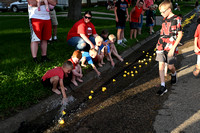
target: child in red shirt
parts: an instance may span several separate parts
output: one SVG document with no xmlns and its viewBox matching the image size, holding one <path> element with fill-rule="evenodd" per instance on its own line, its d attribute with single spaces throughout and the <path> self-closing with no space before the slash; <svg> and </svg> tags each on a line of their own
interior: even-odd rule
<svg viewBox="0 0 200 133">
<path fill-rule="evenodd" d="M 78 80 L 79 82 L 83 82 L 83 80 L 81 78 L 83 77 L 81 65 L 80 67 L 79 62 L 82 57 L 82 55 L 81 51 L 77 50 L 75 51 L 74 51 L 71 58 L 67 60 L 71 62 L 72 62 L 73 66 L 72 74 L 72 78 L 71 82 L 76 86 L 78 86 L 78 83 L 75 81 Z"/>
<path fill-rule="evenodd" d="M 194 37 L 195 37 L 194 42 L 194 51 L 197 55 L 197 63 L 194 71 L 193 72 L 194 76 L 198 76 L 198 75 L 200 71 L 200 18 L 198 18 L 197 22 L 198 24 L 197 29 L 196 29 Z"/>
<path fill-rule="evenodd" d="M 134 37 L 138 43 L 138 40 L 136 39 L 137 31 L 138 27 L 139 29 L 139 24 L 141 19 L 140 16 L 143 10 L 143 8 L 142 8 L 144 3 L 142 2 L 144 1 L 139 1 L 137 5 L 131 10 L 130 15 L 130 30 L 131 28 L 130 33 L 130 39 L 132 39 L 132 35 L 134 34 Z"/>
<path fill-rule="evenodd" d="M 55 93 L 60 95 L 61 93 L 62 91 L 63 99 L 63 103 L 67 101 L 67 97 L 65 91 L 66 90 L 68 89 L 64 87 L 64 83 L 63 82 L 64 76 L 67 77 L 70 72 L 71 72 L 73 68 L 73 64 L 69 61 L 67 61 L 61 66 L 63 67 L 57 67 L 53 69 L 47 71 L 42 78 L 42 84 L 46 87 L 52 87 L 52 91 L 55 92 Z M 61 92 L 58 89 L 58 88 L 61 89 Z"/>
</svg>

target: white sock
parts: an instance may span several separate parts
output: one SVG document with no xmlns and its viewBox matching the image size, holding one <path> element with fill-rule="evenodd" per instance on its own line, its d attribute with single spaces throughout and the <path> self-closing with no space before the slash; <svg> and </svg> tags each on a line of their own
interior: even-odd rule
<svg viewBox="0 0 200 133">
<path fill-rule="evenodd" d="M 174 74 L 173 73 L 170 75 L 175 76 L 176 76 L 176 70 Z"/>
<path fill-rule="evenodd" d="M 161 86 L 164 86 L 165 88 L 165 82 L 161 82 Z"/>
<path fill-rule="evenodd" d="M 122 41 L 123 40 L 118 40 L 117 42 L 119 45 Z"/>
</svg>

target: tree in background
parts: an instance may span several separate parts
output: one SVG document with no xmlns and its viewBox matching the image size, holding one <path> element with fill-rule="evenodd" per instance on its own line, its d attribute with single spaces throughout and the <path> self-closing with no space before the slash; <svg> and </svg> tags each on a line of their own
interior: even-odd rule
<svg viewBox="0 0 200 133">
<path fill-rule="evenodd" d="M 78 19 L 82 18 L 81 11 L 82 0 L 70 0 L 68 1 L 69 9 L 68 14 L 68 18 L 72 20 L 80 20 Z"/>
</svg>

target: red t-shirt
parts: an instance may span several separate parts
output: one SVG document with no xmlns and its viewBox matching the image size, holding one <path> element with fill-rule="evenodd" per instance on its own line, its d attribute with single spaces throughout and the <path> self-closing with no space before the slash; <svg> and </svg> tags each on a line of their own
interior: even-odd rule
<svg viewBox="0 0 200 133">
<path fill-rule="evenodd" d="M 135 5 L 135 10 L 136 11 L 132 12 L 131 17 L 131 22 L 135 22 L 138 23 L 139 22 L 139 18 L 143 10 L 143 8 L 139 8 L 136 6 Z"/>
<path fill-rule="evenodd" d="M 57 67 L 53 69 L 47 71 L 42 78 L 43 80 L 44 81 L 49 78 L 56 76 L 59 76 L 60 79 L 63 79 L 64 77 L 64 72 L 62 68 L 63 67 Z"/>
<path fill-rule="evenodd" d="M 197 29 L 196 29 L 194 37 L 198 37 L 197 42 L 197 46 L 200 50 L 200 23 L 197 27 Z M 200 52 L 197 52 L 199 53 L 195 53 L 198 55 L 200 55 Z"/>
<path fill-rule="evenodd" d="M 73 37 L 80 37 L 80 34 L 84 34 L 89 38 L 90 35 L 95 34 L 96 34 L 96 31 L 94 26 L 91 22 L 87 23 L 84 22 L 84 19 L 82 19 L 80 20 L 73 25 L 73 26 L 68 33 L 67 37 L 67 41 Z"/>
<path fill-rule="evenodd" d="M 78 63 L 75 63 L 72 59 L 71 57 L 70 59 L 67 60 L 71 62 L 72 62 L 73 66 L 73 69 L 75 69 L 75 65 L 76 67 Z"/>
</svg>

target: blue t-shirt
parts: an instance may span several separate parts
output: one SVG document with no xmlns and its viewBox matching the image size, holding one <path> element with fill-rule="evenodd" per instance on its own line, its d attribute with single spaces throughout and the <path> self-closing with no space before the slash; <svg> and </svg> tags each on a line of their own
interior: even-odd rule
<svg viewBox="0 0 200 133">
<path fill-rule="evenodd" d="M 89 52 L 83 52 L 82 55 L 82 57 L 86 57 L 86 62 L 87 60 L 88 64 L 93 64 L 93 62 L 91 56 L 90 57 Z"/>
<path fill-rule="evenodd" d="M 110 53 L 110 43 L 108 43 L 107 47 L 106 45 L 107 49 L 107 53 Z M 105 40 L 106 43 L 108 40 Z"/>
</svg>

